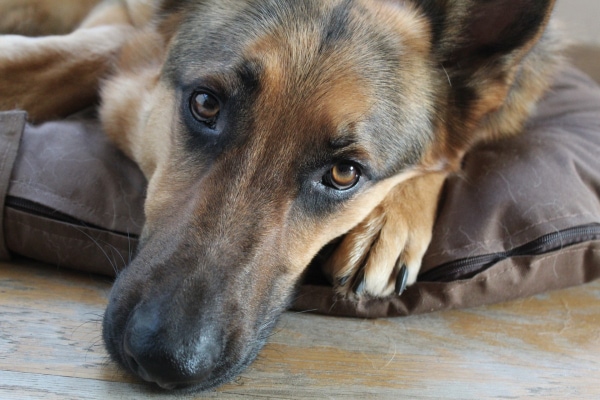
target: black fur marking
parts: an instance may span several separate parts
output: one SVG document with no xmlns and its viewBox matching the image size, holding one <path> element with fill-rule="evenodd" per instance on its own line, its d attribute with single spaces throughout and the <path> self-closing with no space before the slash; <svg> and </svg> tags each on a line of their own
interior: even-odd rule
<svg viewBox="0 0 600 400">
<path fill-rule="evenodd" d="M 159 14 L 167 14 L 184 9 L 189 8 L 189 6 L 196 2 L 193 0 L 161 0 L 158 8 Z"/>
<path fill-rule="evenodd" d="M 319 47 L 319 52 L 324 52 L 325 50 L 335 46 L 340 41 L 347 39 L 351 36 L 352 32 L 349 31 L 348 27 L 351 19 L 350 12 L 352 4 L 352 0 L 346 0 L 334 7 L 324 28 L 322 35 L 321 43 Z"/>
<path fill-rule="evenodd" d="M 470 55 L 475 58 L 486 59 L 498 55 L 507 54 L 523 46 L 534 37 L 546 17 L 546 11 L 550 3 L 548 0 L 519 1 L 499 1 L 485 1 L 481 4 L 473 5 L 473 15 L 469 20 L 470 24 L 466 35 L 471 42 L 459 53 L 466 56 Z"/>
<path fill-rule="evenodd" d="M 261 89 L 260 88 L 261 77 L 263 74 L 264 68 L 260 62 L 256 60 L 243 60 L 241 64 L 236 68 L 236 74 L 238 77 L 245 92 L 249 94 L 254 94 Z"/>
<path fill-rule="evenodd" d="M 447 23 L 449 15 L 447 10 L 448 8 L 447 1 L 431 0 L 422 0 L 417 2 L 429 20 L 432 31 L 432 41 L 435 46 L 440 43 L 446 30 Z"/>
</svg>

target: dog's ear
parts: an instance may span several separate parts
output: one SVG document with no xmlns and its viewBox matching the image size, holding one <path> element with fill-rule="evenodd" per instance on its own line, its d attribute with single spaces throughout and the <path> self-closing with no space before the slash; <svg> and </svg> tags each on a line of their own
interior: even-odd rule
<svg viewBox="0 0 600 400">
<path fill-rule="evenodd" d="M 556 61 L 549 54 L 549 38 L 543 46 L 537 45 L 549 20 L 555 0 L 411 0 L 429 20 L 432 39 L 431 59 L 442 86 L 446 80 L 449 85 L 436 89 L 440 96 L 440 125 L 445 126 L 444 140 L 438 140 L 439 145 L 433 152 L 448 159 L 458 160 L 464 152 L 477 141 L 501 137 L 518 132 L 534 104 L 545 90 L 556 65 Z"/>
<path fill-rule="evenodd" d="M 540 35 L 549 19 L 555 0 L 415 0 L 416 4 L 423 10 L 430 20 L 433 38 L 434 50 L 439 60 L 447 67 L 459 66 L 463 69 L 471 70 L 493 62 L 509 62 L 525 53 Z"/>
</svg>

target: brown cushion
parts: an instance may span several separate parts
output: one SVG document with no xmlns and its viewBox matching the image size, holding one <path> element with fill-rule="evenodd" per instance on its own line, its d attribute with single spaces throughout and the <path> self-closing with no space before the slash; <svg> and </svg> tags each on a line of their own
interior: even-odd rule
<svg viewBox="0 0 600 400">
<path fill-rule="evenodd" d="M 600 90 L 593 81 L 574 69 L 566 69 L 560 76 L 529 122 L 523 135 L 499 142 L 482 144 L 467 155 L 462 173 L 453 177 L 446 184 L 432 243 L 426 255 L 419 281 L 400 296 L 379 300 L 367 299 L 357 303 L 336 298 L 331 287 L 324 283 L 315 261 L 300 289 L 292 308 L 330 314 L 367 317 L 392 316 L 492 303 L 587 282 L 600 277 L 600 160 L 597 155 L 600 144 Z M 143 222 L 142 207 L 146 182 L 137 167 L 109 144 L 94 121 L 80 118 L 34 126 L 26 124 L 24 113 L 14 112 L 0 115 L 0 182 L 0 200 L 7 194 L 4 216 L 4 247 L 13 253 L 62 266 L 111 275 L 115 269 L 124 267 L 132 253 Z"/>
<path fill-rule="evenodd" d="M 84 116 L 58 122 L 51 122 L 36 126 L 25 123 L 26 113 L 17 111 L 0 114 L 0 130 L 5 125 L 3 121 L 20 119 L 22 136 L 10 180 L 0 183 L 0 196 L 3 187 L 8 186 L 4 212 L 4 227 L 6 247 L 14 253 L 52 264 L 102 274 L 115 275 L 114 268 L 124 268 L 135 247 L 144 222 L 143 209 L 146 181 L 136 165 L 110 144 L 94 119 Z M 14 141 L 19 135 L 11 135 Z"/>
</svg>

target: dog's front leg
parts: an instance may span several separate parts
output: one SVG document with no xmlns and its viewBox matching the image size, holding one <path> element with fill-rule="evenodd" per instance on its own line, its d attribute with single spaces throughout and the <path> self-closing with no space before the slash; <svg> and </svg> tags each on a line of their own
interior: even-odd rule
<svg viewBox="0 0 600 400">
<path fill-rule="evenodd" d="M 126 39 L 131 35 L 132 27 L 124 25 L 113 25 L 81 29 L 67 35 L 32 38 L 16 35 L 8 35 L 0 36 L 0 110 L 25 109 L 32 120 L 39 121 L 63 117 L 93 104 L 97 98 L 99 82 L 107 72 Z"/>
<path fill-rule="evenodd" d="M 397 185 L 376 208 L 371 212 L 367 218 L 347 234 L 324 265 L 325 272 L 332 278 L 338 294 L 353 298 L 366 296 L 375 297 L 384 297 L 394 293 L 401 294 L 405 287 L 415 282 L 421 265 L 422 258 L 430 242 L 440 193 L 447 173 L 428 173 Z"/>
</svg>

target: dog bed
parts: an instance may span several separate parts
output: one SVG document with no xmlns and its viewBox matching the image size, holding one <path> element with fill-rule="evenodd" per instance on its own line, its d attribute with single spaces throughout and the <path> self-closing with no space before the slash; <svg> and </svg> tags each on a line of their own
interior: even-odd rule
<svg viewBox="0 0 600 400">
<path fill-rule="evenodd" d="M 463 171 L 446 182 L 432 243 L 426 255 L 418 282 L 399 297 L 350 301 L 338 298 L 319 272 L 317 257 L 307 272 L 291 307 L 298 310 L 357 317 L 379 317 L 404 315 L 493 303 L 584 283 L 600 278 L 600 89 L 592 80 L 573 68 L 567 68 L 561 73 L 520 136 L 498 142 L 481 144 L 465 157 Z M 79 115 L 69 119 L 35 126 L 27 123 L 24 111 L 0 112 L 0 208 L 4 210 L 0 217 L 0 259 L 20 255 L 54 265 L 113 276 L 128 263 L 142 228 L 145 179 L 135 165 L 108 143 L 93 116 Z"/>
</svg>

